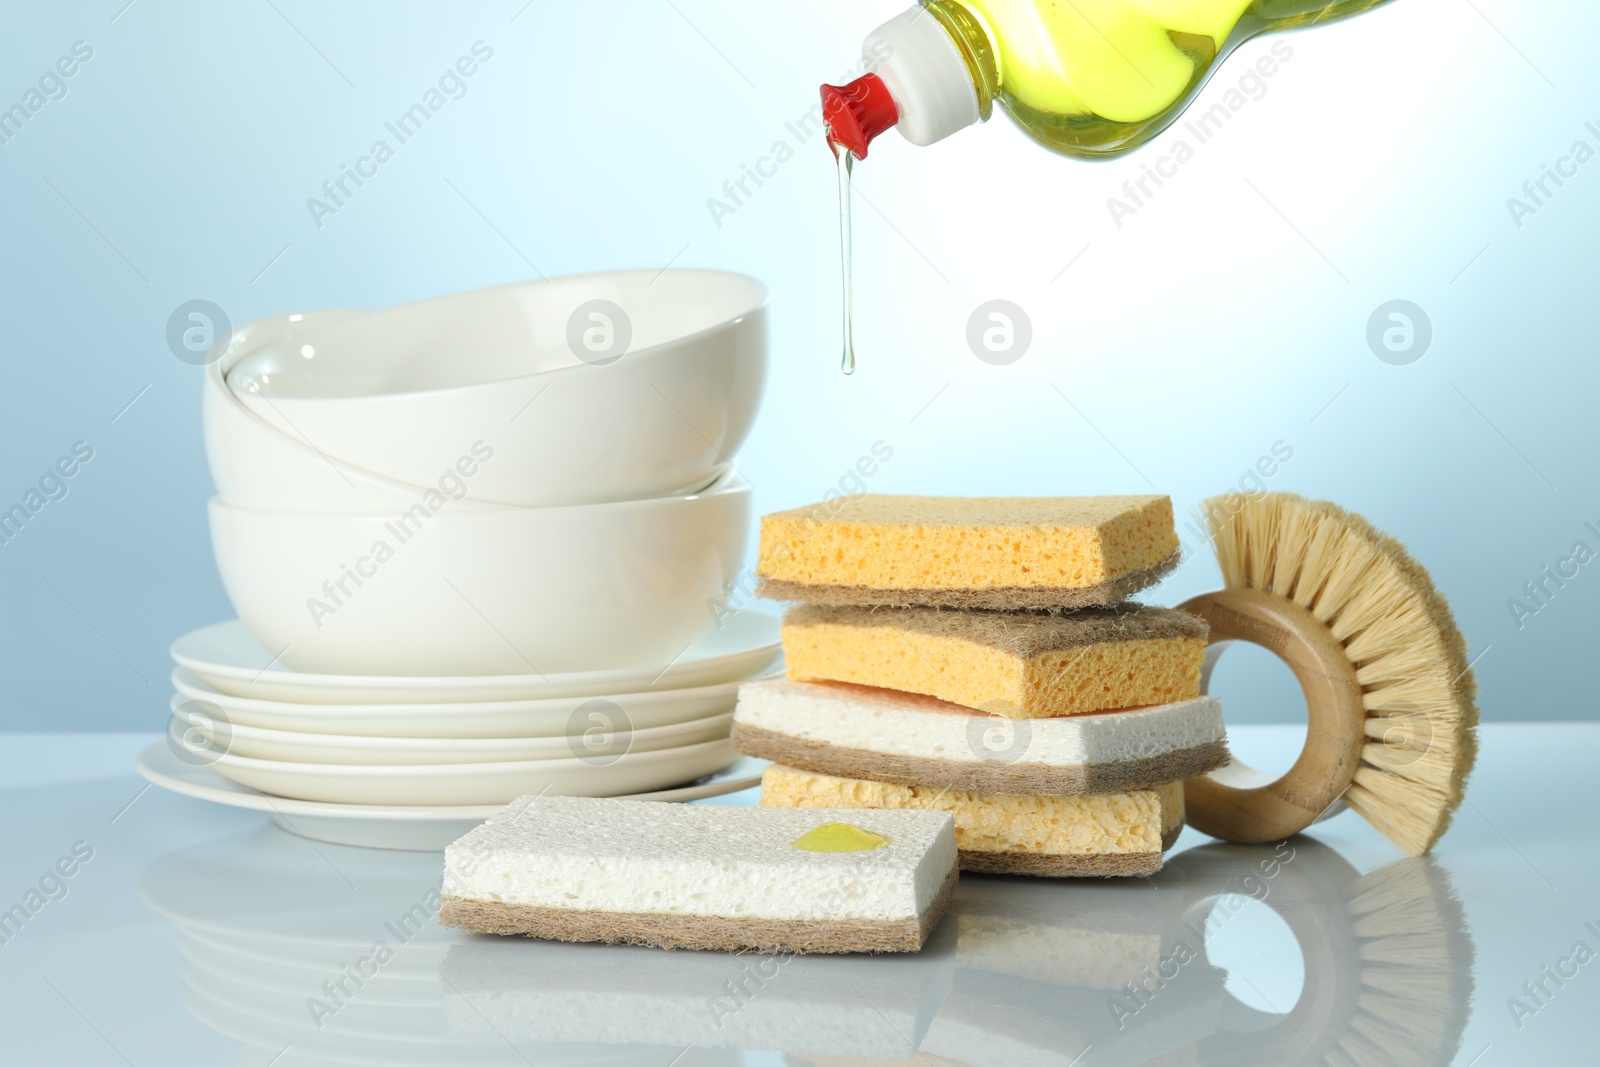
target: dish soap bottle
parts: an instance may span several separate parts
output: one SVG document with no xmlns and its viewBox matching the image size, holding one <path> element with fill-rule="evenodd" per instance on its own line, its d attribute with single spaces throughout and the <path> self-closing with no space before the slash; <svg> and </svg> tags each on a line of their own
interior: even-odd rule
<svg viewBox="0 0 1600 1067">
<path fill-rule="evenodd" d="M 996 100 L 1029 137 L 1058 153 L 1081 158 L 1105 158 L 1132 150 L 1165 130 L 1187 107 L 1219 63 L 1238 45 L 1261 33 L 1320 24 L 1367 10 L 1388 0 L 923 0 L 867 35 L 862 52 L 867 74 L 843 86 L 820 87 L 828 140 L 839 161 L 845 294 L 845 371 L 855 366 L 850 331 L 849 181 L 853 161 L 865 158 L 871 141 L 892 126 L 914 145 L 929 145 L 990 116 Z"/>
</svg>

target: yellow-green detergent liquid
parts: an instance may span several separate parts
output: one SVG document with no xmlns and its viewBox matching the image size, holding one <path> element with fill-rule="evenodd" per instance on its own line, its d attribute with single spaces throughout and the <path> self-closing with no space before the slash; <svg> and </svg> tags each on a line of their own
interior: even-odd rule
<svg viewBox="0 0 1600 1067">
<path fill-rule="evenodd" d="M 825 823 L 814 828 L 792 842 L 792 847 L 806 851 L 826 853 L 844 853 L 870 851 L 887 847 L 890 839 L 878 833 L 846 823 Z"/>
<path fill-rule="evenodd" d="M 980 118 L 989 119 L 996 100 L 1029 137 L 1058 153 L 1081 158 L 1105 158 L 1126 152 L 1156 137 L 1186 109 L 1218 62 L 1240 44 L 1262 33 L 1314 25 L 1362 12 L 1388 0 L 1101 0 L 922 0 L 922 7 L 938 20 L 954 41 L 976 88 Z M 845 372 L 855 367 L 849 320 L 849 179 L 846 163 L 841 159 L 840 187 L 846 282 Z"/>
<path fill-rule="evenodd" d="M 981 116 L 987 118 L 996 99 L 1029 136 L 1057 152 L 1080 157 L 1104 157 L 1126 152 L 1158 135 L 1185 109 L 1218 61 L 1240 44 L 1261 33 L 1307 26 L 1358 13 L 1387 0 L 1345 0 L 1333 3 L 1298 0 L 937 0 L 922 4 L 948 30 L 961 51 L 978 92 Z"/>
</svg>

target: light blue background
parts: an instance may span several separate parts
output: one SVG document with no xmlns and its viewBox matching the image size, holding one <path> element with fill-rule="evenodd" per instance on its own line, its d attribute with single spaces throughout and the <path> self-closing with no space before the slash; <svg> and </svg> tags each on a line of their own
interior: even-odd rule
<svg viewBox="0 0 1600 1067">
<path fill-rule="evenodd" d="M 785 127 L 855 60 L 857 41 L 899 2 L 730 3 L 707 0 L 437 4 L 105 2 L 8 6 L 0 42 L 0 108 L 15 102 L 79 39 L 95 54 L 0 152 L 5 389 L 0 390 L 0 503 L 9 506 L 80 439 L 95 456 L 0 555 L 2 727 L 156 729 L 166 713 L 167 644 L 182 631 L 230 615 L 209 555 L 196 369 L 175 359 L 163 339 L 169 313 L 190 298 L 215 300 L 236 322 L 290 309 L 387 304 L 534 276 L 673 263 L 747 270 L 774 290 L 772 370 L 763 418 L 739 459 L 763 512 L 819 499 L 878 440 L 894 448 L 871 490 L 955 494 L 1170 493 L 1181 512 L 1233 485 L 1279 441 L 1294 451 L 1269 486 L 1335 499 L 1407 542 L 1449 596 L 1476 657 L 1488 719 L 1592 718 L 1600 563 L 1590 564 L 1519 630 L 1506 602 L 1600 523 L 1595 422 L 1594 236 L 1600 223 L 1600 161 L 1587 165 L 1518 229 L 1505 201 L 1580 138 L 1600 149 L 1600 74 L 1591 58 L 1600 12 L 1574 0 L 1530 8 L 1505 0 L 1401 0 L 1350 22 L 1288 37 L 1293 57 L 1135 214 L 1114 225 L 1105 200 L 1176 146 L 1181 127 L 1138 154 L 1098 165 L 1058 159 L 1028 143 L 1003 117 L 923 151 L 887 135 L 858 170 L 859 373 L 837 373 L 837 220 L 832 161 L 817 137 L 802 144 Z M 481 39 L 494 57 L 340 212 L 317 228 L 305 203 Z M 1432 348 L 1408 367 L 1381 363 L 1363 339 L 1371 312 L 1395 297 L 1419 303 L 1434 325 Z M 1033 323 L 1031 348 L 1009 367 L 981 363 L 964 341 L 969 314 L 992 297 L 1017 302 Z M 1222 684 L 1234 720 L 1294 717 L 1294 689 L 1255 662 L 1231 666 Z M 720 226 L 706 202 L 782 141 L 796 153 Z M 1217 584 L 1204 554 L 1157 592 L 1169 604 Z M 1214 103 L 1271 44 L 1258 40 L 1224 66 L 1199 104 Z"/>
</svg>

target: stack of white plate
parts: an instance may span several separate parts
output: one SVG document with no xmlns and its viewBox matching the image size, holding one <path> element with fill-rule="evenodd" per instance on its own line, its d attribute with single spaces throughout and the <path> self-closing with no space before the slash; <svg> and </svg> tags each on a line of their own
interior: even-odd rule
<svg viewBox="0 0 1600 1067">
<path fill-rule="evenodd" d="M 759 780 L 760 765 L 740 758 L 726 739 L 739 682 L 779 669 L 778 619 L 748 608 L 729 617 L 669 666 L 561 674 L 439 677 L 325 675 L 291 671 L 280 664 L 236 620 L 199 629 L 175 641 L 171 724 L 167 738 L 148 747 L 139 759 L 139 771 L 150 781 L 186 795 L 268 812 L 283 827 L 304 836 L 347 844 L 420 849 L 439 849 L 515 797 L 531 793 L 687 801 L 748 788 Z"/>
<path fill-rule="evenodd" d="M 219 495 L 209 504 L 213 552 L 238 620 L 197 630 L 175 643 L 174 712 L 167 751 L 147 753 L 145 773 L 163 784 L 254 796 L 288 828 L 333 840 L 367 839 L 322 808 L 298 811 L 316 826 L 295 825 L 287 803 L 375 808 L 490 810 L 520 795 L 663 796 L 726 769 L 739 758 L 727 742 L 736 683 L 770 669 L 777 656 L 776 619 L 737 610 L 752 516 L 751 489 L 731 464 L 755 417 L 765 378 L 766 289 L 754 279 L 722 271 L 619 271 L 505 286 L 373 312 L 313 311 L 250 322 L 221 341 L 205 371 L 203 410 L 207 456 Z M 423 834 L 408 846 L 437 848 L 441 834 Z"/>
</svg>

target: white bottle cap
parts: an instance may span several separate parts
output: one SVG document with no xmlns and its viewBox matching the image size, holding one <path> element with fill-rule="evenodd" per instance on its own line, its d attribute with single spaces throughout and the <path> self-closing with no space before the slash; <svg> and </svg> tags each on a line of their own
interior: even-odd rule
<svg viewBox="0 0 1600 1067">
<path fill-rule="evenodd" d="M 863 43 L 863 57 L 877 64 L 875 71 L 891 94 L 899 113 L 897 128 L 906 139 L 916 145 L 929 145 L 980 120 L 979 98 L 967 65 L 953 39 L 938 18 L 919 5 L 912 7 L 874 30 Z"/>
</svg>

